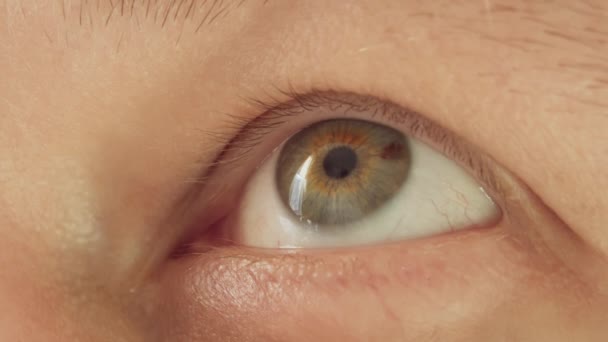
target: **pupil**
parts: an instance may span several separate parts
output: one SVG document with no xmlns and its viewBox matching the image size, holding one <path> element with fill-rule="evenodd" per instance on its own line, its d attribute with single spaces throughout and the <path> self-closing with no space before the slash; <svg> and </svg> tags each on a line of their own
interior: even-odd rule
<svg viewBox="0 0 608 342">
<path fill-rule="evenodd" d="M 350 148 L 345 146 L 341 146 L 332 149 L 328 152 L 323 161 L 323 168 L 328 177 L 336 179 L 341 179 L 350 175 L 357 165 L 357 154 Z"/>
</svg>

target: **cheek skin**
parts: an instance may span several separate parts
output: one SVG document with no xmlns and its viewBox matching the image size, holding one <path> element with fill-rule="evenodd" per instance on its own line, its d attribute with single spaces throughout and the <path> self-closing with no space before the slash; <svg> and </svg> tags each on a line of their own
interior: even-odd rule
<svg viewBox="0 0 608 342">
<path fill-rule="evenodd" d="M 499 229 L 491 231 L 474 231 L 462 233 L 458 237 L 448 236 L 359 249 L 327 252 L 322 251 L 288 254 L 257 250 L 234 249 L 212 250 L 175 263 L 160 280 L 165 306 L 176 311 L 164 332 L 168 336 L 205 341 L 221 336 L 223 341 L 357 341 L 380 340 L 418 341 L 432 338 L 451 341 L 486 340 L 511 334 L 524 341 L 546 321 L 555 322 L 554 317 L 559 317 L 554 306 L 546 304 L 554 298 L 560 298 L 560 311 L 570 312 L 570 308 L 581 307 L 578 299 L 568 292 L 584 293 L 584 286 L 554 259 L 535 253 L 530 245 Z M 547 329 L 542 333 L 551 334 L 552 330 Z"/>
</svg>

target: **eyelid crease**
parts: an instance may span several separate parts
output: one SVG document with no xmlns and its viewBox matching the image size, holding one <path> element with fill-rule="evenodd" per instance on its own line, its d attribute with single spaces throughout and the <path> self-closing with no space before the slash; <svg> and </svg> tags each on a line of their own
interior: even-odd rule
<svg viewBox="0 0 608 342">
<path fill-rule="evenodd" d="M 371 118 L 379 117 L 401 128 L 406 135 L 419 139 L 436 148 L 440 152 L 462 164 L 472 172 L 484 184 L 493 192 L 504 197 L 506 190 L 497 179 L 493 161 L 479 149 L 465 140 L 416 112 L 387 100 L 382 100 L 373 96 L 344 92 L 312 90 L 306 93 L 300 93 L 291 89 L 287 91 L 278 90 L 281 98 L 286 98 L 287 100 L 270 99 L 265 101 L 255 98 L 245 99 L 260 115 L 252 119 L 248 116 L 226 115 L 227 119 L 226 127 L 230 132 L 238 132 L 230 136 L 215 132 L 205 132 L 224 147 L 215 159 L 200 176 L 196 183 L 204 184 L 218 167 L 222 167 L 226 165 L 235 166 L 271 132 L 287 122 L 295 116 L 304 114 L 309 111 L 325 108 L 333 112 L 347 115 L 352 112 L 369 113 Z"/>
</svg>

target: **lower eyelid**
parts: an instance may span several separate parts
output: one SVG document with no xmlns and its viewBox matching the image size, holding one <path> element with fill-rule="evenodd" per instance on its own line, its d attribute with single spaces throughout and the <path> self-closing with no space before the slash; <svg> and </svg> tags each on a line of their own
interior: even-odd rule
<svg viewBox="0 0 608 342">
<path fill-rule="evenodd" d="M 198 253 L 195 245 L 188 255 L 183 256 L 201 268 L 195 272 L 199 275 L 218 277 L 224 272 L 235 273 L 229 278 L 236 278 L 247 273 L 256 277 L 256 283 L 264 284 L 269 280 L 275 281 L 284 280 L 292 284 L 314 283 L 318 285 L 330 285 L 336 282 L 355 287 L 367 284 L 374 279 L 374 268 L 388 266 L 403 269 L 408 267 L 407 278 L 401 279 L 409 286 L 419 281 L 413 275 L 418 274 L 427 281 L 432 272 L 439 277 L 442 272 L 451 272 L 447 266 L 451 262 L 448 251 L 456 253 L 458 260 L 470 258 L 471 253 L 476 253 L 474 244 L 501 244 L 511 250 L 513 256 L 522 253 L 514 250 L 524 245 L 510 242 L 508 236 L 503 229 L 490 231 L 486 230 L 463 231 L 454 236 L 443 235 L 406 241 L 396 242 L 379 246 L 367 246 L 342 249 L 327 249 L 299 251 L 284 250 L 280 251 L 241 247 L 231 247 L 215 249 L 208 249 L 201 247 L 202 252 Z M 472 257 L 470 265 L 481 261 Z M 395 275 L 400 272 L 388 272 Z M 386 277 L 379 274 L 378 278 Z"/>
<path fill-rule="evenodd" d="M 378 306 L 386 306 L 390 312 L 397 305 L 406 305 L 398 308 L 401 312 L 397 319 L 414 319 L 430 314 L 437 318 L 446 306 L 464 300 L 469 303 L 462 315 L 477 314 L 496 305 L 502 300 L 509 300 L 511 292 L 527 284 L 527 279 L 538 274 L 524 244 L 513 241 L 503 229 L 499 230 L 462 232 L 457 236 L 413 240 L 382 246 L 330 251 L 315 251 L 308 253 L 279 253 L 246 248 L 222 248 L 188 256 L 183 262 L 175 263 L 177 268 L 165 274 L 162 283 L 181 288 L 167 291 L 181 291 L 194 310 L 228 315 L 226 319 L 242 321 L 252 320 L 258 324 L 265 324 L 254 318 L 268 316 L 278 320 L 309 312 L 325 312 L 329 310 L 344 310 L 347 306 L 339 304 L 340 298 L 374 298 Z M 184 319 L 201 317 L 190 313 Z M 199 325 L 203 324 L 198 321 L 191 324 Z M 392 303 L 396 294 L 399 299 Z"/>
</svg>

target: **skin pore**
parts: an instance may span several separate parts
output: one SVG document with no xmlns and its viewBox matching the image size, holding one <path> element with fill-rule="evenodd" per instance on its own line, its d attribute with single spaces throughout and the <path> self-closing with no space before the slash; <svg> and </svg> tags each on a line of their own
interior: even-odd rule
<svg viewBox="0 0 608 342">
<path fill-rule="evenodd" d="M 0 263 L 0 340 L 40 341 L 605 341 L 608 336 L 608 195 L 608 6 L 602 1 L 405 1 L 401 0 L 297 1 L 84 0 L 44 1 L 1 0 L 0 5 Z M 199 226 L 209 227 L 239 199 L 233 188 L 242 185 L 255 166 L 229 172 L 216 160 L 227 143 L 209 132 L 232 138 L 239 132 L 233 118 L 246 123 L 263 113 L 250 99 L 280 103 L 292 100 L 284 88 L 299 94 L 324 91 L 372 96 L 415 111 L 460 138 L 490 164 L 498 185 L 493 196 L 504 217 L 494 227 L 364 247 L 286 252 L 198 243 Z M 187 255 L 173 255 L 184 241 L 194 246 Z"/>
</svg>

